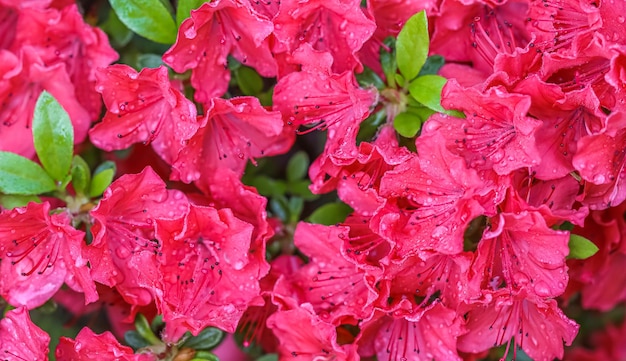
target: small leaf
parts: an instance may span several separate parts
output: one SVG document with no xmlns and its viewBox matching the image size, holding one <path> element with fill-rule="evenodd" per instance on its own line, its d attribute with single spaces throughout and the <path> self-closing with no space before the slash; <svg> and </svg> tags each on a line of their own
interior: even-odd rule
<svg viewBox="0 0 626 361">
<path fill-rule="evenodd" d="M 289 182 L 296 181 L 302 179 L 306 176 L 307 171 L 309 167 L 309 158 L 306 152 L 302 151 L 299 151 L 292 156 L 287 165 L 286 170 L 286 177 Z"/>
<path fill-rule="evenodd" d="M 71 171 L 72 183 L 74 190 L 79 194 L 85 194 L 88 190 L 88 188 L 91 182 L 91 177 L 90 170 L 88 165 L 83 158 L 78 155 L 73 156 Z"/>
<path fill-rule="evenodd" d="M 0 195 L 0 206 L 5 209 L 9 210 L 20 207 L 23 207 L 27 205 L 31 202 L 42 203 L 39 197 L 32 195 Z"/>
<path fill-rule="evenodd" d="M 256 71 L 249 67 L 241 66 L 234 72 L 236 81 L 241 91 L 245 95 L 255 95 L 259 93 L 263 90 L 263 80 Z"/>
<path fill-rule="evenodd" d="M 188 347 L 197 350 L 210 350 L 216 347 L 222 340 L 225 333 L 221 330 L 216 328 L 208 327 L 203 330 L 196 336 L 191 336 L 188 340 L 184 342 L 183 347 Z"/>
<path fill-rule="evenodd" d="M 54 181 L 47 172 L 36 163 L 26 158 L 13 153 L 0 151 L 0 193 L 16 195 L 37 195 L 52 191 L 56 189 L 56 185 Z"/>
<path fill-rule="evenodd" d="M 269 206 L 272 213 L 282 221 L 285 223 L 288 222 L 290 213 L 289 209 L 289 205 L 287 200 L 285 196 L 281 196 L 270 199 Z"/>
<path fill-rule="evenodd" d="M 570 251 L 567 257 L 569 259 L 586 259 L 594 255 L 599 249 L 595 244 L 586 238 L 582 236 L 574 234 L 570 234 L 570 238 L 568 246 Z"/>
<path fill-rule="evenodd" d="M 373 86 L 380 90 L 381 90 L 385 87 L 385 83 L 382 80 L 371 68 L 365 66 L 362 72 L 358 74 L 355 74 L 357 81 L 361 87 L 365 88 Z"/>
<path fill-rule="evenodd" d="M 136 33 L 152 41 L 165 44 L 172 44 L 176 41 L 177 28 L 175 22 L 165 6 L 158 0 L 110 0 L 111 7 L 114 9 L 121 22 Z"/>
<path fill-rule="evenodd" d="M 33 132 L 34 146 L 40 161 L 47 173 L 54 179 L 58 181 L 64 180 L 68 175 L 72 161 L 73 152 L 74 136 L 73 127 L 68 114 L 52 95 L 45 91 L 43 91 L 36 102 L 32 124 Z"/>
<path fill-rule="evenodd" d="M 111 183 L 115 174 L 116 168 L 114 162 L 108 161 L 101 164 L 94 172 L 88 194 L 91 197 L 97 197 L 101 195 Z"/>
<path fill-rule="evenodd" d="M 289 223 L 297 223 L 300 218 L 302 212 L 304 207 L 304 202 L 303 198 L 295 196 L 289 199 L 290 221 Z"/>
<path fill-rule="evenodd" d="M 178 2 L 176 14 L 176 18 L 178 26 L 186 19 L 190 17 L 191 10 L 199 8 L 203 3 L 208 2 L 205 0 L 179 0 Z"/>
<path fill-rule="evenodd" d="M 308 179 L 304 179 L 298 181 L 287 183 L 287 192 L 291 194 L 291 195 L 295 195 L 300 197 L 306 201 L 311 201 L 319 198 L 319 195 L 312 193 L 309 188 L 310 182 Z"/>
<path fill-rule="evenodd" d="M 349 206 L 343 203 L 328 203 L 323 205 L 318 208 L 308 217 L 308 221 L 312 223 L 320 224 L 325 225 L 333 225 L 344 221 L 347 216 L 353 211 Z"/>
<path fill-rule="evenodd" d="M 406 80 L 411 80 L 416 77 L 426 61 L 429 49 L 429 38 L 427 16 L 423 10 L 414 15 L 407 21 L 398 35 L 396 43 L 396 59 L 398 68 Z"/>
<path fill-rule="evenodd" d="M 114 9 L 110 9 L 108 16 L 105 22 L 100 25 L 100 28 L 108 34 L 112 45 L 118 47 L 123 47 L 127 45 L 131 40 L 133 36 L 133 32 L 121 22 L 119 18 L 113 10 Z"/>
<path fill-rule="evenodd" d="M 162 57 L 160 55 L 154 54 L 140 54 L 137 58 L 137 66 L 139 69 L 146 68 L 156 68 L 162 65 L 163 65 Z"/>
<path fill-rule="evenodd" d="M 138 334 L 140 336 L 150 344 L 155 345 L 162 344 L 161 340 L 155 335 L 150 326 L 145 316 L 141 314 L 137 314 L 135 320 L 134 324 Z"/>
<path fill-rule="evenodd" d="M 218 357 L 214 354 L 208 351 L 198 351 L 194 356 L 194 358 L 188 361 L 220 361 Z"/>
<path fill-rule="evenodd" d="M 287 189 L 287 185 L 282 180 L 276 180 L 264 175 L 260 175 L 255 177 L 250 181 L 249 185 L 255 187 L 260 194 L 266 197 L 276 197 L 284 195 Z"/>
<path fill-rule="evenodd" d="M 442 56 L 438 55 L 434 55 L 427 58 L 425 63 L 417 76 L 432 75 L 436 75 L 443 66 L 445 64 L 445 60 Z"/>
<path fill-rule="evenodd" d="M 394 74 L 395 81 L 398 85 L 400 88 L 404 87 L 405 81 L 404 77 L 400 74 L 396 73 L 397 74 Z"/>
<path fill-rule="evenodd" d="M 421 128 L 422 124 L 422 119 L 418 116 L 414 114 L 408 112 L 404 112 L 399 114 L 394 118 L 393 125 L 395 130 L 402 136 L 408 138 L 413 138 L 418 132 Z"/>
<path fill-rule="evenodd" d="M 261 356 L 262 357 L 256 359 L 256 361 L 278 361 L 278 355 L 276 354 L 268 354 Z"/>
<path fill-rule="evenodd" d="M 381 66 L 386 78 L 390 88 L 396 88 L 395 79 L 395 75 L 397 71 L 396 52 L 395 48 L 396 44 L 395 38 L 391 37 L 387 37 L 383 42 L 383 44 L 380 49 L 380 58 Z"/>
<path fill-rule="evenodd" d="M 135 350 L 137 350 L 144 347 L 150 346 L 150 343 L 143 338 L 137 331 L 131 330 L 124 333 L 124 339 L 125 343 Z"/>
<path fill-rule="evenodd" d="M 412 97 L 425 106 L 438 112 L 445 112 L 445 109 L 441 105 L 441 92 L 447 80 L 441 76 L 435 75 L 425 75 L 417 78 L 412 81 L 409 86 L 409 92 Z"/>
</svg>

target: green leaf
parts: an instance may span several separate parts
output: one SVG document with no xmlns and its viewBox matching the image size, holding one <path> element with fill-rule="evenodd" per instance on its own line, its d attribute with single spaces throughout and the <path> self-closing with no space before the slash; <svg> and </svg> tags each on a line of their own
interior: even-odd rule
<svg viewBox="0 0 626 361">
<path fill-rule="evenodd" d="M 0 206 L 5 209 L 12 209 L 26 206 L 28 203 L 33 202 L 40 203 L 41 201 L 39 197 L 32 195 L 0 195 Z"/>
<path fill-rule="evenodd" d="M 445 59 L 439 55 L 434 55 L 427 58 L 425 63 L 419 73 L 418 76 L 430 75 L 434 75 L 438 73 L 441 68 L 445 63 Z"/>
<path fill-rule="evenodd" d="M 570 234 L 570 238 L 568 246 L 570 251 L 567 257 L 569 259 L 586 259 L 592 256 L 599 250 L 597 246 L 585 237 L 578 235 L 574 234 Z"/>
<path fill-rule="evenodd" d="M 146 68 L 156 68 L 162 65 L 163 65 L 162 57 L 160 55 L 154 54 L 140 54 L 137 58 L 137 65 L 139 69 Z"/>
<path fill-rule="evenodd" d="M 265 175 L 260 175 L 255 177 L 250 181 L 249 185 L 255 187 L 260 194 L 266 197 L 276 197 L 284 195 L 287 189 L 287 185 L 282 181 L 273 179 Z"/>
<path fill-rule="evenodd" d="M 171 15 L 163 4 L 158 0 L 109 0 L 112 7 L 121 21 L 125 25 L 136 33 L 152 41 L 165 44 L 172 44 L 176 41 L 177 27 Z"/>
<path fill-rule="evenodd" d="M 255 95 L 259 93 L 263 90 L 263 80 L 257 72 L 251 68 L 243 66 L 241 66 L 234 73 L 237 84 L 244 95 Z"/>
<path fill-rule="evenodd" d="M 96 168 L 93 175 L 88 194 L 91 197 L 97 197 L 101 195 L 111 183 L 115 174 L 116 168 L 114 163 L 110 161 L 106 161 Z"/>
<path fill-rule="evenodd" d="M 404 77 L 400 74 L 396 73 L 397 74 L 394 74 L 395 81 L 398 85 L 400 88 L 404 87 L 405 81 Z"/>
<path fill-rule="evenodd" d="M 74 155 L 72 162 L 71 171 L 72 184 L 75 191 L 79 194 L 85 194 L 88 190 L 88 188 L 91 182 L 91 177 L 90 170 L 88 165 L 83 158 L 78 155 Z"/>
<path fill-rule="evenodd" d="M 203 0 L 179 0 L 177 8 L 176 17 L 177 24 L 180 25 L 186 19 L 190 17 L 190 11 L 198 8 L 204 3 L 208 1 Z"/>
<path fill-rule="evenodd" d="M 307 179 L 297 181 L 288 183 L 287 186 L 287 192 L 291 194 L 291 195 L 295 195 L 300 197 L 306 201 L 311 201 L 319 198 L 320 195 L 314 194 L 310 191 L 309 186 L 312 183 Z"/>
<path fill-rule="evenodd" d="M 56 185 L 54 181 L 47 172 L 36 163 L 26 158 L 16 154 L 8 152 L 0 151 L 0 193 L 16 195 L 37 195 L 52 191 L 56 189 Z"/>
<path fill-rule="evenodd" d="M 290 198 L 288 204 L 289 204 L 290 218 L 290 222 L 288 223 L 297 223 L 300 218 L 302 212 L 304 207 L 304 202 L 303 198 L 295 196 Z"/>
<path fill-rule="evenodd" d="M 397 115 L 394 119 L 393 124 L 394 128 L 398 133 L 404 137 L 409 138 L 413 138 L 418 132 L 421 128 L 422 124 L 422 119 L 414 113 L 404 112 Z"/>
<path fill-rule="evenodd" d="M 137 331 L 131 330 L 124 333 L 124 340 L 126 344 L 133 348 L 135 350 L 145 347 L 150 346 L 150 343 L 143 338 Z"/>
<path fill-rule="evenodd" d="M 447 79 L 437 75 L 425 75 L 417 78 L 412 81 L 409 86 L 409 92 L 412 97 L 425 106 L 438 112 L 445 112 L 445 109 L 441 105 L 441 94 L 443 87 L 446 83 Z"/>
<path fill-rule="evenodd" d="M 268 354 L 261 356 L 262 357 L 256 359 L 256 361 L 278 361 L 278 355 L 276 354 Z"/>
<path fill-rule="evenodd" d="M 390 88 L 396 88 L 395 79 L 395 75 L 397 71 L 396 52 L 395 45 L 396 47 L 396 42 L 395 38 L 391 37 L 387 37 L 383 42 L 383 44 L 380 49 L 380 58 L 381 66 L 386 78 Z"/>
<path fill-rule="evenodd" d="M 133 36 L 133 32 L 121 22 L 119 18 L 114 11 L 110 9 L 108 16 L 105 22 L 100 25 L 100 28 L 108 34 L 112 45 L 118 47 L 123 47 L 127 45 L 131 40 Z"/>
<path fill-rule="evenodd" d="M 145 316 L 141 314 L 137 314 L 135 320 L 134 324 L 136 328 L 138 335 L 140 336 L 150 344 L 155 345 L 162 344 L 161 340 L 155 335 L 150 326 Z"/>
<path fill-rule="evenodd" d="M 398 68 L 400 72 L 406 80 L 411 80 L 415 78 L 425 63 L 428 55 L 429 45 L 428 23 L 425 11 L 422 11 L 412 16 L 406 23 L 398 35 L 396 43 L 396 59 Z"/>
<path fill-rule="evenodd" d="M 191 336 L 188 340 L 184 342 L 183 347 L 188 347 L 197 350 L 210 350 L 216 347 L 222 340 L 225 333 L 221 330 L 216 328 L 208 327 L 203 330 L 196 336 Z"/>
<path fill-rule="evenodd" d="M 210 352 L 206 351 L 198 351 L 190 361 L 220 361 L 218 357 L 214 354 Z"/>
<path fill-rule="evenodd" d="M 281 196 L 270 199 L 269 203 L 269 207 L 272 213 L 285 223 L 289 222 L 290 216 L 289 218 L 290 213 L 289 206 L 288 202 L 285 196 Z"/>
<path fill-rule="evenodd" d="M 355 74 L 357 81 L 361 87 L 366 88 L 372 86 L 376 87 L 377 89 L 381 90 L 385 87 L 385 83 L 382 80 L 371 68 L 365 66 L 362 72 L 358 74 Z"/>
<path fill-rule="evenodd" d="M 49 92 L 43 91 L 36 102 L 32 124 L 33 130 L 34 147 L 41 163 L 48 174 L 54 179 L 58 181 L 64 180 L 68 175 L 72 161 L 74 137 L 73 127 L 68 114 Z"/>
<path fill-rule="evenodd" d="M 287 165 L 286 170 L 286 177 L 289 182 L 293 182 L 302 179 L 306 176 L 307 171 L 309 167 L 309 158 L 306 152 L 302 151 L 299 151 L 292 156 Z"/>
<path fill-rule="evenodd" d="M 327 225 L 333 225 L 344 221 L 347 216 L 353 211 L 349 206 L 343 203 L 328 203 L 323 205 L 318 208 L 308 217 L 308 221 L 312 223 Z"/>
</svg>

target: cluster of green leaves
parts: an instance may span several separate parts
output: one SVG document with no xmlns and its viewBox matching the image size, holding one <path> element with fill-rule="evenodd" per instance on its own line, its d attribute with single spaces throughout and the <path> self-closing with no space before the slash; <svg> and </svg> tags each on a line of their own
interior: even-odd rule
<svg viewBox="0 0 626 361">
<path fill-rule="evenodd" d="M 220 344 L 224 337 L 224 332 L 218 328 L 208 327 L 203 330 L 195 337 L 188 331 L 176 344 L 170 345 L 165 344 L 155 335 L 160 333 L 164 326 L 161 316 L 156 316 L 150 324 L 142 314 L 137 314 L 135 321 L 135 326 L 136 330 L 127 331 L 124 336 L 125 342 L 136 351 L 143 349 L 149 349 L 155 353 L 171 355 L 174 359 L 178 359 L 177 355 L 188 350 L 193 354 L 193 361 L 219 361 L 219 358 L 210 351 L 215 348 Z"/>
<path fill-rule="evenodd" d="M 421 11 L 410 18 L 404 25 L 397 38 L 390 37 L 384 40 L 384 45 L 380 51 L 381 66 L 386 79 L 386 85 L 372 70 L 367 70 L 357 77 L 362 85 L 373 85 L 379 89 L 388 102 L 394 103 L 400 111 L 394 115 L 393 123 L 396 131 L 405 138 L 412 138 L 417 135 L 423 123 L 433 114 L 438 112 L 460 117 L 464 115 L 456 111 L 444 109 L 441 105 L 441 93 L 447 79 L 436 74 L 444 63 L 443 57 L 436 55 L 428 57 L 429 45 L 428 22 L 425 12 Z M 372 123 L 376 129 L 386 116 L 384 109 L 371 115 L 363 124 L 366 128 Z"/>
<path fill-rule="evenodd" d="M 65 200 L 66 188 L 71 182 L 77 196 L 86 199 L 100 196 L 112 181 L 115 173 L 115 165 L 110 162 L 106 162 L 97 168 L 92 174 L 88 165 L 80 156 L 74 154 L 74 134 L 73 127 L 68 114 L 52 95 L 44 91 L 37 100 L 32 125 L 34 146 L 40 164 L 20 155 L 8 152 L 0 152 L 0 206 L 9 209 L 25 205 L 31 201 L 39 201 L 38 195 L 49 195 L 56 196 Z"/>
<path fill-rule="evenodd" d="M 244 183 L 255 187 L 259 193 L 269 199 L 269 209 L 273 216 L 277 217 L 285 224 L 294 226 L 299 221 L 303 219 L 305 202 L 312 202 L 318 200 L 319 196 L 311 193 L 309 189 L 310 182 L 307 177 L 310 161 L 308 154 L 304 151 L 298 151 L 293 154 L 287 163 L 284 175 L 271 169 L 271 165 L 282 164 L 280 160 L 262 160 L 257 167 L 252 166 L 248 167 L 243 178 Z M 308 222 L 328 225 L 343 221 L 348 214 L 353 210 L 342 202 L 323 202 L 304 218 Z M 274 173 L 274 177 L 269 175 Z"/>
</svg>

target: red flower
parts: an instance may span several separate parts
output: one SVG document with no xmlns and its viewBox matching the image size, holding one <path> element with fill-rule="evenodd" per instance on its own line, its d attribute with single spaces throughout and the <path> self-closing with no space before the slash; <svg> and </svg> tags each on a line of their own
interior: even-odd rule
<svg viewBox="0 0 626 361">
<path fill-rule="evenodd" d="M 65 69 L 65 64 L 56 64 L 48 67 L 44 61 L 41 49 L 25 45 L 19 52 L 17 56 L 9 52 L 0 49 L 0 150 L 13 152 L 30 158 L 35 154 L 32 137 L 31 124 L 36 101 L 43 90 L 47 90 L 61 105 L 69 114 L 74 130 L 74 139 L 76 143 L 82 142 L 86 136 L 91 120 L 87 112 L 77 101 L 74 87 Z"/>
<path fill-rule="evenodd" d="M 380 194 L 388 199 L 386 207 L 380 210 L 376 216 L 380 234 L 396 244 L 395 254 L 400 258 L 412 254 L 433 251 L 449 254 L 457 254 L 463 251 L 463 232 L 472 219 L 493 208 L 487 200 L 494 187 L 479 178 L 475 170 L 468 168 L 463 159 L 451 153 L 445 148 L 443 138 L 439 133 L 420 137 L 417 146 L 419 155 L 389 171 L 382 177 Z"/>
<path fill-rule="evenodd" d="M 180 153 L 173 164 L 172 179 L 181 180 L 187 183 L 204 178 L 201 182 L 214 181 L 216 176 L 220 178 L 219 172 L 223 169 L 229 169 L 240 175 L 243 171 L 248 160 L 254 161 L 255 158 L 285 153 L 290 147 L 293 140 L 293 133 L 287 134 L 283 131 L 283 122 L 279 112 L 265 110 L 256 97 L 237 97 L 229 99 L 215 98 L 209 100 L 206 115 L 201 126 Z"/>
<path fill-rule="evenodd" d="M 71 218 L 68 213 L 50 214 L 50 203 L 30 203 L 25 207 L 5 211 L 0 214 L 0 256 L 3 260 L 0 264 L 0 293 L 10 304 L 24 306 L 30 309 L 40 306 L 50 299 L 65 281 L 73 290 L 85 293 L 85 302 L 90 303 L 98 299 L 95 286 L 87 266 L 87 259 L 83 257 L 84 247 L 84 232 L 74 229 L 70 224 Z"/>
<path fill-rule="evenodd" d="M 377 296 L 376 292 L 369 288 L 365 280 L 365 272 L 342 255 L 342 244 L 340 234 L 346 234 L 348 230 L 343 227 L 330 227 L 300 222 L 294 234 L 294 243 L 309 259 L 309 263 L 294 273 L 291 279 L 295 286 L 300 289 L 299 303 L 310 303 L 321 318 L 332 324 L 351 323 L 368 316 L 372 310 L 371 303 Z"/>
<path fill-rule="evenodd" d="M 445 307 L 440 303 L 436 302 L 423 309 L 408 311 L 404 309 L 409 302 L 405 300 L 393 312 L 385 313 L 377 311 L 372 318 L 363 322 L 360 326 L 362 331 L 358 338 L 359 354 L 363 356 L 376 356 L 378 361 L 390 361 L 403 360 L 412 361 L 435 360 L 461 360 L 456 351 L 457 338 L 464 332 L 461 319 L 453 310 Z"/>
<path fill-rule="evenodd" d="M 100 360 L 133 361 L 149 361 L 156 360 L 155 356 L 151 354 L 135 354 L 130 347 L 121 345 L 109 331 L 99 334 L 95 334 L 91 329 L 84 327 L 78 334 L 74 340 L 67 337 L 60 337 L 59 343 L 55 352 L 56 359 L 60 361 L 93 361 L 95 355 Z"/>
<path fill-rule="evenodd" d="M 578 333 L 579 325 L 566 317 L 558 307 L 555 300 L 545 300 L 535 297 L 527 297 L 525 292 L 512 292 L 506 288 L 498 291 L 485 293 L 484 298 L 480 301 L 472 303 L 467 306 L 467 321 L 466 326 L 469 332 L 459 338 L 458 349 L 465 352 L 477 353 L 502 344 L 507 343 L 507 352 L 509 347 L 516 345 L 522 348 L 531 359 L 538 361 L 549 361 L 563 357 L 563 342 L 569 346 Z"/>
<path fill-rule="evenodd" d="M 305 133 L 316 129 L 328 130 L 328 134 L 325 153 L 329 156 L 332 162 L 338 165 L 344 165 L 352 163 L 358 154 L 356 146 L 356 136 L 359 129 L 359 124 L 370 114 L 370 107 L 376 103 L 378 95 L 376 89 L 362 89 L 358 87 L 352 71 L 347 71 L 340 74 L 331 73 L 329 64 L 323 53 L 316 52 L 306 46 L 294 53 L 294 57 L 301 58 L 308 63 L 303 64 L 302 71 L 290 73 L 279 80 L 274 91 L 274 109 L 280 110 L 287 124 L 297 127 L 304 125 L 311 126 Z"/>
<path fill-rule="evenodd" d="M 542 122 L 526 116 L 532 100 L 527 96 L 507 93 L 502 88 L 490 88 L 484 93 L 472 88 L 463 88 L 451 79 L 444 88 L 442 95 L 442 104 L 445 108 L 463 110 L 468 117 L 464 119 L 441 115 L 432 116 L 424 128 L 425 132 L 440 130 L 445 137 L 448 148 L 464 156 L 472 168 L 481 169 L 492 169 L 500 175 L 506 175 L 519 168 L 538 165 L 541 159 L 535 145 L 535 134 Z"/>
<path fill-rule="evenodd" d="M 158 263 L 157 259 L 161 246 L 155 235 L 155 222 L 159 219 L 178 219 L 185 216 L 189 208 L 188 200 L 181 191 L 165 190 L 165 184 L 151 168 L 147 167 L 139 174 L 127 174 L 114 181 L 106 191 L 99 203 L 90 213 L 93 220 L 92 232 L 94 236 L 93 241 L 87 249 L 94 279 L 111 287 L 115 286 L 127 302 L 132 305 L 146 305 L 151 301 L 155 281 L 158 277 Z"/>
<path fill-rule="evenodd" d="M 361 9 L 359 0 L 307 0 L 303 1 L 291 0 L 282 0 L 280 6 L 280 10 L 274 19 L 275 29 L 274 33 L 278 41 L 284 44 L 288 53 L 292 53 L 304 43 L 308 44 L 314 49 L 321 52 L 330 52 L 334 59 L 332 71 L 336 73 L 351 72 L 355 69 L 359 72 L 362 67 L 355 55 L 366 40 L 370 38 L 376 28 L 376 24 L 371 20 L 367 18 Z"/>
<path fill-rule="evenodd" d="M 485 231 L 479 244 L 475 258 L 471 267 L 470 278 L 479 282 L 481 290 L 487 289 L 496 290 L 500 288 L 517 289 L 525 288 L 528 293 L 534 293 L 541 298 L 555 297 L 563 293 L 568 281 L 567 268 L 565 264 L 565 258 L 569 252 L 568 244 L 569 238 L 568 232 L 551 230 L 546 224 L 540 213 L 536 212 L 523 211 L 514 213 L 502 213 L 496 218 L 492 218 L 492 230 Z"/>
<path fill-rule="evenodd" d="M 0 354 L 3 360 L 12 361 L 24 360 L 35 361 L 48 361 L 48 347 L 50 338 L 48 334 L 31 322 L 27 308 L 21 307 L 7 312 L 2 320 L 0 320 Z"/>
<path fill-rule="evenodd" d="M 313 311 L 309 304 L 304 304 L 295 309 L 279 311 L 270 316 L 267 321 L 267 325 L 280 341 L 278 348 L 280 359 L 316 361 L 315 360 L 331 359 L 335 361 L 359 361 L 355 346 L 350 344 L 340 346 L 337 342 L 337 334 L 335 326 L 320 319 Z"/>
<path fill-rule="evenodd" d="M 194 104 L 185 98 L 183 94 L 170 83 L 167 69 L 162 66 L 156 69 L 144 68 L 138 73 L 128 66 L 119 63 L 100 70 L 96 73 L 97 83 L 96 90 L 102 94 L 107 110 L 102 122 L 95 125 L 89 132 L 91 141 L 98 147 L 107 151 L 125 149 L 136 143 L 153 143 L 153 148 L 166 162 L 171 163 L 175 160 L 179 152 L 199 127 L 196 117 L 196 110 Z"/>
<path fill-rule="evenodd" d="M 102 101 L 95 89 L 96 79 L 95 75 L 96 69 L 107 66 L 118 59 L 118 54 L 111 48 L 106 35 L 101 29 L 89 25 L 83 20 L 83 16 L 79 11 L 77 5 L 73 4 L 60 10 L 50 9 L 39 11 L 31 10 L 23 13 L 18 24 L 18 31 L 13 48 L 16 53 L 25 46 L 32 46 L 37 48 L 44 64 L 49 67 L 62 63 L 74 89 L 69 90 L 78 102 L 87 112 L 90 120 L 98 119 L 101 113 Z M 80 130 L 81 138 L 76 142 L 82 142 L 85 133 Z"/>
<path fill-rule="evenodd" d="M 259 273 L 263 265 L 249 252 L 253 229 L 252 225 L 236 218 L 230 210 L 192 205 L 189 213 L 184 220 L 160 220 L 157 224 L 157 238 L 162 244 L 162 250 L 159 256 L 159 281 L 155 285 L 157 291 L 156 304 L 166 323 L 165 338 L 169 341 L 176 341 L 188 330 L 196 335 L 207 326 L 214 326 L 234 333 L 238 322 L 251 300 L 260 294 L 259 280 L 263 275 Z"/>
<path fill-rule="evenodd" d="M 227 89 L 230 76 L 227 64 L 227 56 L 230 54 L 240 62 L 257 70 L 260 75 L 267 77 L 272 77 L 276 75 L 276 64 L 269 49 L 268 43 L 266 39 L 273 31 L 273 24 L 268 19 L 254 11 L 248 1 L 236 0 L 221 0 L 203 4 L 199 9 L 191 11 L 191 17 L 185 20 L 179 28 L 177 41 L 163 56 L 164 62 L 180 73 L 192 68 L 191 83 L 196 90 L 195 99 L 200 102 L 206 103 L 212 98 L 222 96 Z"/>
</svg>

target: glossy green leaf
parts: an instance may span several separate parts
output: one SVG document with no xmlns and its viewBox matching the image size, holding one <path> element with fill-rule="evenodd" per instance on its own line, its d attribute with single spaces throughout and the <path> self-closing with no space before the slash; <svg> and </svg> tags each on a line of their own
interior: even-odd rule
<svg viewBox="0 0 626 361">
<path fill-rule="evenodd" d="M 415 136 L 421 128 L 422 124 L 422 120 L 418 115 L 407 112 L 399 113 L 394 119 L 393 124 L 395 130 L 402 136 L 407 138 L 411 138 Z"/>
<path fill-rule="evenodd" d="M 218 328 L 208 327 L 203 330 L 196 336 L 192 336 L 184 342 L 183 347 L 187 347 L 198 350 L 210 350 L 216 347 L 222 340 L 224 336 L 224 332 Z"/>
<path fill-rule="evenodd" d="M 31 160 L 13 153 L 0 151 L 0 193 L 18 195 L 37 195 L 52 191 L 56 189 L 56 185 L 54 181 L 46 171 L 39 165 Z"/>
<path fill-rule="evenodd" d="M 445 110 L 441 105 L 441 92 L 447 80 L 441 76 L 435 75 L 425 75 L 417 78 L 412 81 L 409 86 L 409 94 L 420 103 L 429 108 L 438 112 L 444 112 Z"/>
<path fill-rule="evenodd" d="M 275 197 L 269 200 L 269 205 L 270 211 L 277 217 L 282 221 L 286 223 L 290 220 L 290 214 L 289 205 L 287 200 L 285 196 L 281 196 L 279 197 Z"/>
<path fill-rule="evenodd" d="M 186 19 L 190 17 L 191 10 L 199 8 L 203 3 L 208 2 L 204 0 L 179 0 L 177 5 L 176 18 L 178 26 Z"/>
<path fill-rule="evenodd" d="M 292 182 L 287 183 L 287 192 L 292 195 L 295 195 L 300 197 L 306 201 L 311 201 L 319 198 L 320 195 L 314 194 L 310 191 L 309 186 L 312 183 L 307 179 L 303 179 L 298 181 Z"/>
<path fill-rule="evenodd" d="M 119 18 L 113 9 L 110 9 L 108 16 L 105 22 L 100 25 L 101 29 L 106 32 L 112 45 L 116 47 L 123 47 L 127 45 L 131 40 L 133 36 L 133 32 L 125 25 L 121 22 Z"/>
<path fill-rule="evenodd" d="M 365 88 L 373 86 L 380 90 L 384 88 L 386 84 L 382 80 L 371 68 L 365 66 L 362 72 L 358 74 L 355 74 L 357 81 L 361 87 Z"/>
<path fill-rule="evenodd" d="M 380 58 L 381 66 L 387 80 L 389 87 L 396 88 L 395 79 L 395 75 L 397 71 L 396 53 L 395 46 L 396 42 L 395 38 L 391 37 L 387 37 L 383 42 L 383 44 L 380 49 Z"/>
<path fill-rule="evenodd" d="M 72 183 L 74 190 L 79 194 L 85 194 L 88 190 L 88 188 L 91 182 L 91 177 L 90 170 L 88 165 L 83 158 L 76 154 L 73 158 L 71 167 Z"/>
<path fill-rule="evenodd" d="M 438 73 L 445 63 L 445 59 L 439 55 L 432 55 L 427 58 L 425 63 L 419 72 L 418 76 L 430 75 L 434 75 Z"/>
<path fill-rule="evenodd" d="M 138 334 L 140 336 L 150 344 L 155 345 L 162 343 L 160 339 L 155 335 L 150 326 L 145 316 L 141 314 L 137 314 L 135 320 L 134 324 Z"/>
<path fill-rule="evenodd" d="M 592 256 L 599 250 L 597 246 L 592 242 L 586 238 L 582 236 L 574 234 L 570 234 L 570 237 L 568 245 L 570 251 L 567 257 L 569 259 L 586 259 Z"/>
<path fill-rule="evenodd" d="M 26 206 L 28 203 L 33 202 L 40 203 L 41 201 L 39 197 L 32 195 L 0 195 L 0 206 L 5 209 L 12 209 Z"/>
<path fill-rule="evenodd" d="M 135 350 L 145 347 L 150 346 L 150 343 L 143 338 L 137 331 L 131 330 L 124 333 L 124 340 L 126 344 L 133 348 Z"/>
<path fill-rule="evenodd" d="M 68 114 L 49 92 L 43 91 L 36 102 L 32 124 L 33 132 L 34 146 L 40 161 L 47 173 L 54 179 L 58 181 L 64 180 L 68 175 L 72 161 L 73 153 L 74 136 L 73 127 Z"/>
<path fill-rule="evenodd" d="M 398 68 L 400 72 L 406 80 L 411 80 L 416 77 L 425 63 L 428 55 L 429 45 L 428 23 L 425 11 L 421 11 L 413 16 L 407 21 L 398 35 L 396 43 L 396 59 Z"/>
<path fill-rule="evenodd" d="M 287 186 L 284 181 L 280 180 L 276 180 L 264 175 L 260 175 L 253 178 L 248 184 L 255 187 L 260 194 L 266 197 L 275 197 L 284 195 L 287 189 Z"/>
<path fill-rule="evenodd" d="M 245 95 L 255 95 L 259 93 L 263 90 L 263 80 L 259 74 L 253 69 L 245 66 L 241 66 L 234 72 L 236 81 L 241 91 Z"/>
<path fill-rule="evenodd" d="M 166 44 L 172 44 L 176 41 L 177 27 L 172 16 L 164 5 L 158 0 L 110 0 L 111 5 L 122 23 L 139 35 L 156 42 Z"/>
<path fill-rule="evenodd" d="M 143 68 L 156 68 L 162 65 L 163 65 L 162 57 L 160 55 L 154 54 L 140 54 L 137 58 L 137 66 L 140 70 Z"/>
<path fill-rule="evenodd" d="M 114 162 L 108 161 L 100 165 L 94 172 L 90 186 L 88 194 L 91 197 L 97 197 L 101 195 L 111 183 L 115 174 L 116 168 Z"/>
<path fill-rule="evenodd" d="M 262 357 L 256 359 L 256 361 L 278 361 L 278 355 L 276 354 L 268 354 L 261 356 Z"/>
<path fill-rule="evenodd" d="M 208 351 L 198 351 L 190 361 L 220 361 L 218 357 L 214 354 Z"/>
<path fill-rule="evenodd" d="M 327 225 L 333 225 L 344 221 L 347 216 L 353 211 L 349 206 L 343 203 L 328 203 L 323 205 L 318 208 L 308 217 L 308 221 L 312 223 Z"/>
<path fill-rule="evenodd" d="M 289 224 L 290 223 L 297 223 L 300 218 L 302 212 L 304 207 L 304 200 L 300 197 L 295 196 L 290 198 L 288 204 L 289 204 L 290 220 Z"/>
<path fill-rule="evenodd" d="M 287 165 L 286 172 L 286 177 L 289 182 L 296 181 L 302 179 L 306 176 L 309 166 L 309 158 L 306 152 L 302 151 L 299 151 L 292 156 L 289 161 Z"/>
</svg>

